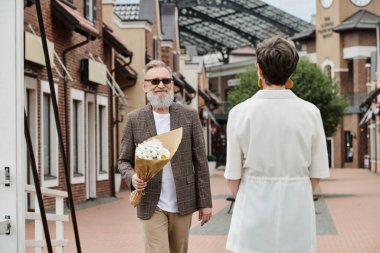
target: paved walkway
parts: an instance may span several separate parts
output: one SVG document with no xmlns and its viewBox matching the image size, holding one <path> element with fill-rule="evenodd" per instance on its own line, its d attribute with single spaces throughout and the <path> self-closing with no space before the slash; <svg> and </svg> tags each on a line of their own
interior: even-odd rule
<svg viewBox="0 0 380 253">
<path fill-rule="evenodd" d="M 331 171 L 332 176 L 321 183 L 321 189 L 322 195 L 316 203 L 318 239 L 318 253 L 380 253 L 380 175 L 376 175 L 365 170 L 353 169 L 335 169 Z M 143 253 L 143 243 L 139 221 L 136 217 L 135 210 L 128 202 L 129 193 L 125 191 L 118 194 L 118 199 L 111 198 L 103 200 L 104 204 L 98 204 L 98 201 L 88 203 L 89 207 L 83 208 L 77 211 L 77 217 L 83 253 Z M 225 246 L 230 216 L 227 212 L 229 205 L 225 199 L 228 194 L 228 190 L 225 183 L 222 172 L 218 171 L 211 179 L 213 198 L 213 218 L 211 222 L 203 227 L 199 226 L 197 215 L 194 215 L 191 229 L 189 253 L 211 253 L 216 252 L 221 253 L 226 252 Z M 69 246 L 65 248 L 65 252 L 72 253 L 76 252 L 72 226 L 68 223 L 65 227 L 65 234 L 70 241 Z M 26 225 L 27 238 L 33 238 L 33 222 Z M 54 239 L 54 227 L 52 223 L 50 230 Z M 34 252 L 30 250 L 26 252 Z"/>
</svg>

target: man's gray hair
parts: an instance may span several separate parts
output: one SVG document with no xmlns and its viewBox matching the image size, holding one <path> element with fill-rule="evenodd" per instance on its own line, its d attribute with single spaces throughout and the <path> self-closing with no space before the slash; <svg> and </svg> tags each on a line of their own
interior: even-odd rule
<svg viewBox="0 0 380 253">
<path fill-rule="evenodd" d="M 173 74 L 173 73 L 171 69 L 167 64 L 162 61 L 158 60 L 152 60 L 146 65 L 145 66 L 143 70 L 143 75 L 145 80 L 146 74 L 150 69 L 161 67 L 162 67 L 168 70 L 171 77 Z"/>
</svg>

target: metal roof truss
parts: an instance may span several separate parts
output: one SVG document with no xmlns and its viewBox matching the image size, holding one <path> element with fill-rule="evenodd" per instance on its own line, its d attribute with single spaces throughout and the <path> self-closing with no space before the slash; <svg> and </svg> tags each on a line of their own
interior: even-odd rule
<svg viewBox="0 0 380 253">
<path fill-rule="evenodd" d="M 161 3 L 175 3 L 179 10 L 179 23 L 181 46 L 196 45 L 200 54 L 218 51 L 228 52 L 236 48 L 243 47 L 248 45 L 255 46 L 258 42 L 275 35 L 289 37 L 310 27 L 311 24 L 263 2 L 259 0 L 160 0 Z"/>
</svg>

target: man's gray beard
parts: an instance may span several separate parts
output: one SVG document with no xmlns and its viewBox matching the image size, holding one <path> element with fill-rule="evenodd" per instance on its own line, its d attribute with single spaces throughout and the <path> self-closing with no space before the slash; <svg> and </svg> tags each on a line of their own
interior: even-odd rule
<svg viewBox="0 0 380 253">
<path fill-rule="evenodd" d="M 174 98 L 174 92 L 173 90 L 169 90 L 167 94 L 163 97 L 156 95 L 151 91 L 148 91 L 147 94 L 148 101 L 150 102 L 154 109 L 155 108 L 169 108 L 173 102 Z"/>
</svg>

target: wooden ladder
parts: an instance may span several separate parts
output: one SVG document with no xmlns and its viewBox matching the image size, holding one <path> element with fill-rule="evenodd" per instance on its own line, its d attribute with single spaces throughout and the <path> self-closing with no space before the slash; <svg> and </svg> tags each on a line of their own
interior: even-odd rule
<svg viewBox="0 0 380 253">
<path fill-rule="evenodd" d="M 64 239 L 64 222 L 69 222 L 69 216 L 64 214 L 64 199 L 68 197 L 67 192 L 63 191 L 46 188 L 41 188 L 42 196 L 55 197 L 55 213 L 47 213 L 46 215 L 47 221 L 55 221 L 56 235 L 55 240 L 51 241 L 53 247 L 55 247 L 55 252 L 60 253 L 64 253 L 64 246 L 68 246 L 68 240 Z M 30 193 L 34 200 L 35 204 L 35 212 L 26 212 L 25 218 L 28 220 L 34 220 L 35 226 L 35 240 L 26 240 L 24 245 L 28 248 L 35 248 L 35 253 L 42 253 L 44 246 L 46 249 L 46 242 L 44 238 L 43 226 L 42 225 L 41 217 L 35 192 L 35 185 L 26 185 L 25 188 L 26 193 Z"/>
</svg>

